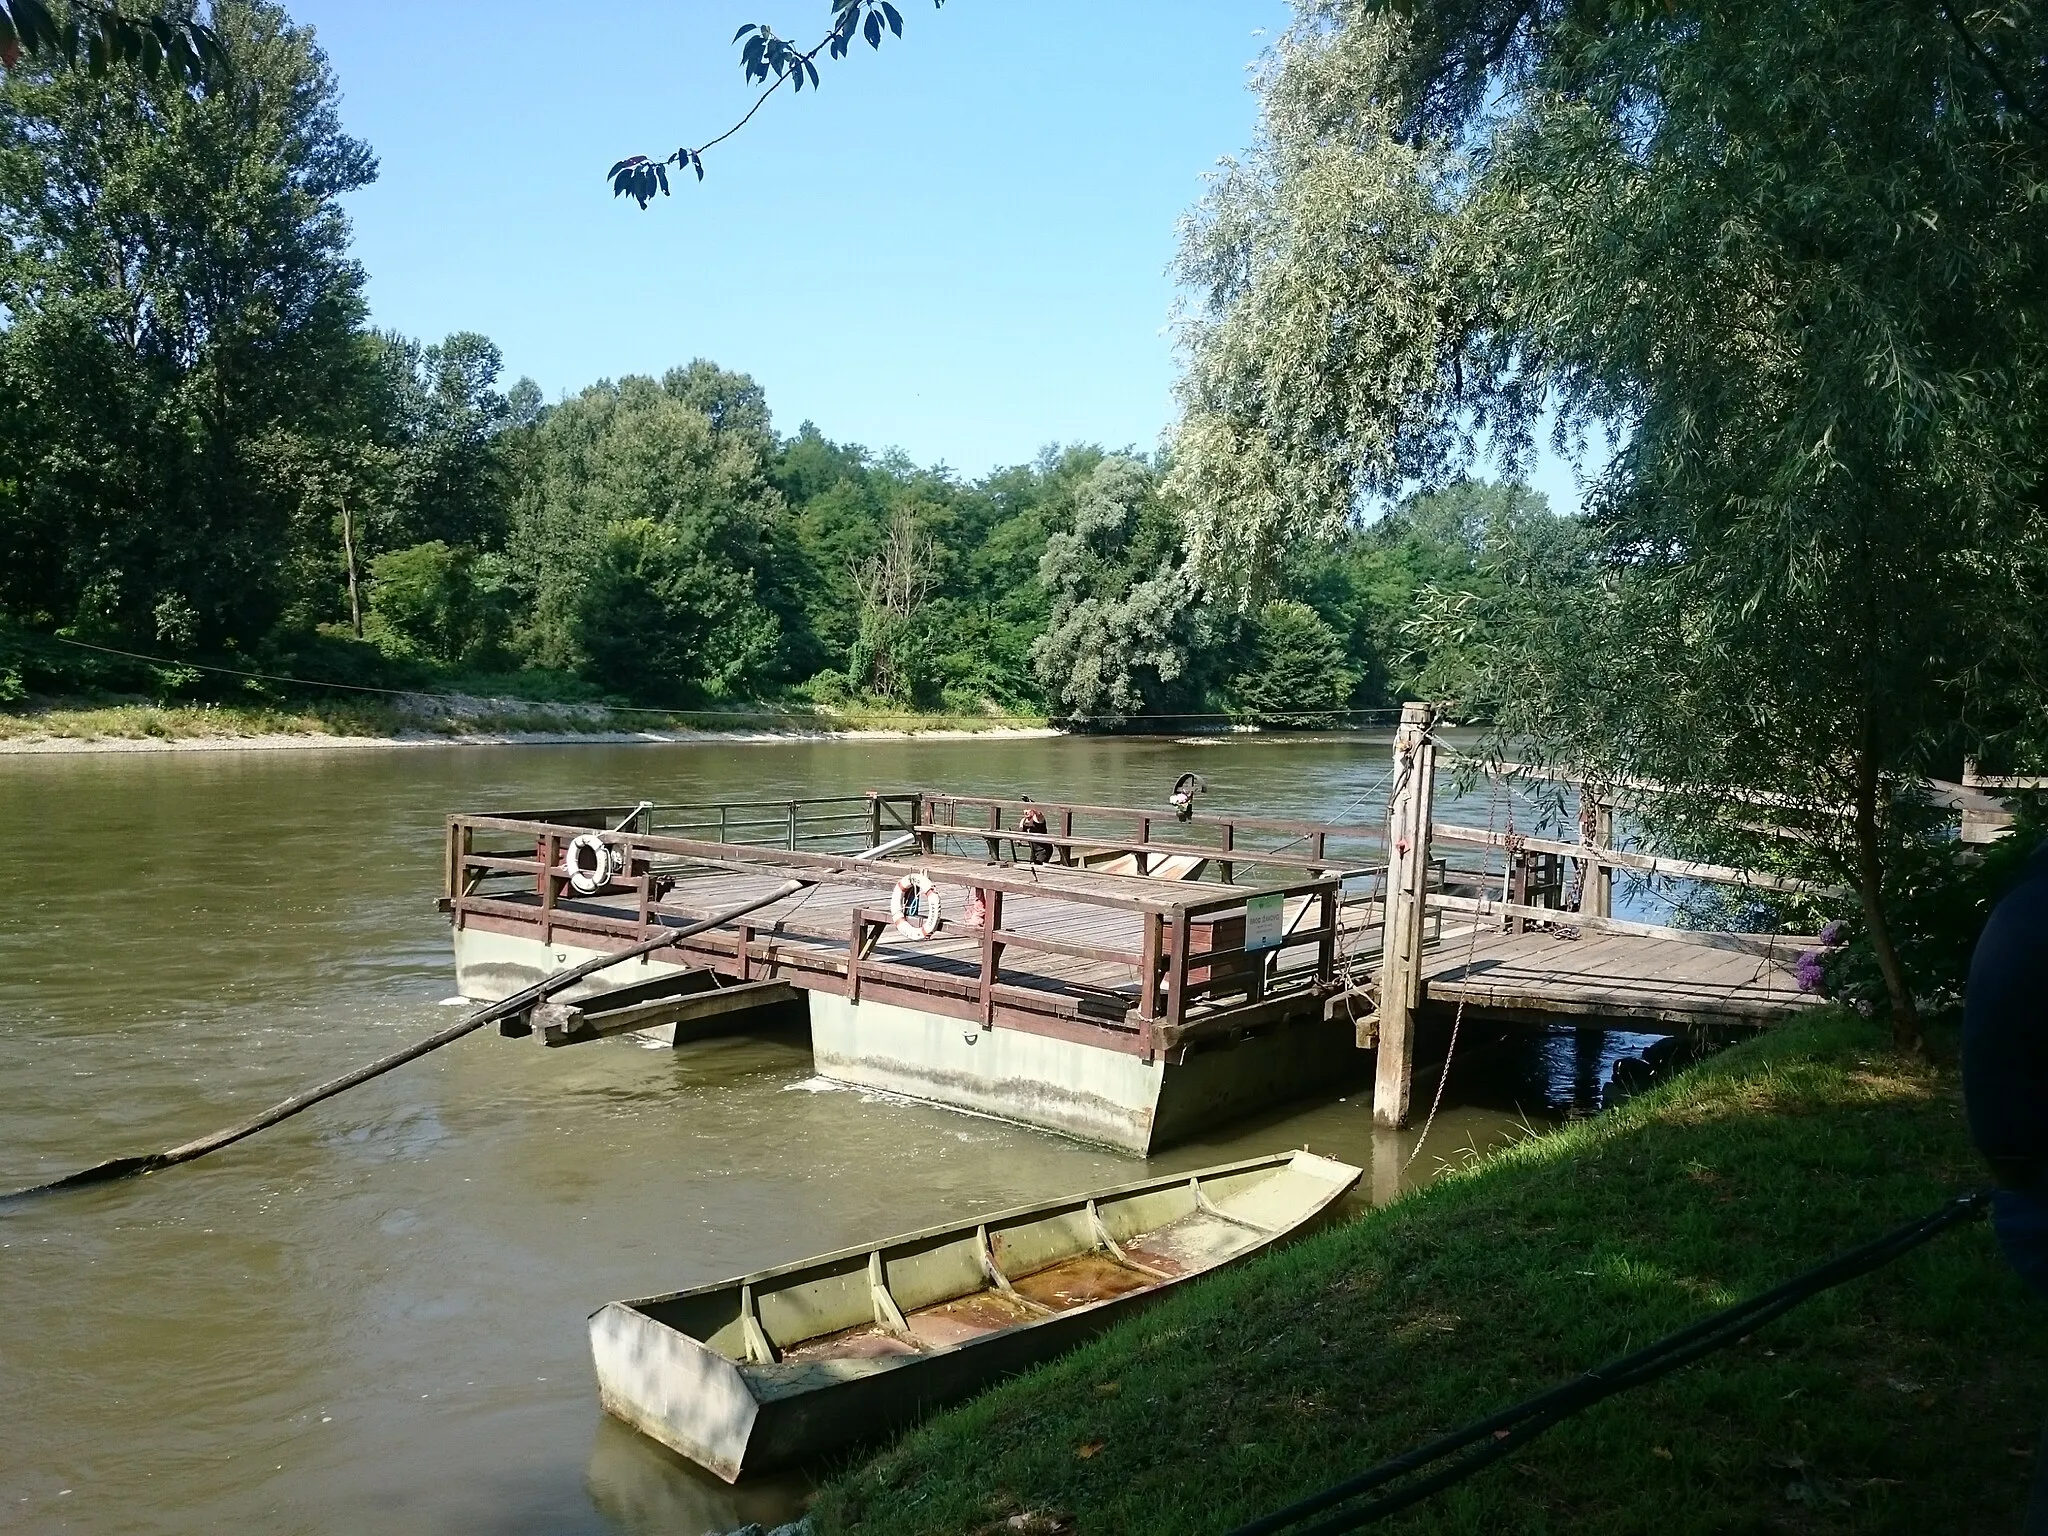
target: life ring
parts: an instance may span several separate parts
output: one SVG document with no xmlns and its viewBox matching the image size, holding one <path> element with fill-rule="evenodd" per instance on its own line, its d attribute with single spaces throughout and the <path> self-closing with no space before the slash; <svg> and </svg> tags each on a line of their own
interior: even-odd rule
<svg viewBox="0 0 2048 1536">
<path fill-rule="evenodd" d="M 579 894 L 592 896 L 609 885 L 619 868 L 617 852 L 596 834 L 586 833 L 575 838 L 567 846 L 564 856 L 570 885 Z"/>
<path fill-rule="evenodd" d="M 896 884 L 891 893 L 891 915 L 898 933 L 907 938 L 930 939 L 940 926 L 940 906 L 937 891 L 929 877 L 922 873 L 903 876 Z"/>
</svg>

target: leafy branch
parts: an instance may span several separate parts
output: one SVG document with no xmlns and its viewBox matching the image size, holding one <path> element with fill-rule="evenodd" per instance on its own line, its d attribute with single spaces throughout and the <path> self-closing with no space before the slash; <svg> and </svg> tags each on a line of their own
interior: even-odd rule
<svg viewBox="0 0 2048 1536">
<path fill-rule="evenodd" d="M 668 167 L 693 170 L 700 182 L 705 176 L 702 154 L 738 133 L 785 83 L 797 94 L 808 84 L 814 91 L 821 81 L 816 61 L 821 53 L 842 60 L 859 38 L 878 51 L 885 32 L 902 37 L 903 17 L 892 0 L 832 0 L 833 17 L 829 31 L 816 45 L 805 51 L 764 23 L 742 25 L 732 40 L 740 44 L 743 73 L 748 84 L 770 82 L 739 121 L 696 148 L 682 147 L 657 160 L 640 154 L 616 162 L 607 173 L 616 196 L 632 196 L 644 211 L 655 194 L 670 196 Z M 945 0 L 933 0 L 935 8 L 942 7 Z"/>
<path fill-rule="evenodd" d="M 1937 5 L 1969 56 L 1984 71 L 2009 107 L 2040 132 L 2048 132 L 2048 126 L 2022 93 L 2016 90 L 1994 56 L 1972 32 L 1965 19 L 1949 0 L 1937 0 Z"/>
<path fill-rule="evenodd" d="M 195 20 L 171 20 L 162 15 L 125 16 L 110 0 L 80 0 L 60 22 L 42 0 L 0 0 L 0 68 L 12 70 L 24 57 L 35 60 L 61 59 L 75 66 L 82 59 L 93 76 L 103 76 L 118 66 L 135 65 L 152 81 L 165 74 L 180 86 L 205 86 L 230 72 L 225 50 L 213 30 Z"/>
</svg>

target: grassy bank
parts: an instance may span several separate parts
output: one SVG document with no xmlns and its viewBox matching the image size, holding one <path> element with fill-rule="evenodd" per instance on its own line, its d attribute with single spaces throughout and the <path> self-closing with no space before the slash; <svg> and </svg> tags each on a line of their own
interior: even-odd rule
<svg viewBox="0 0 2048 1536">
<path fill-rule="evenodd" d="M 712 732 L 761 733 L 989 731 L 1040 728 L 1043 719 L 1004 715 L 909 714 L 878 709 L 764 705 L 757 708 L 701 712 L 626 710 L 595 703 L 531 704 L 485 698 L 416 696 L 365 701 L 357 698 L 287 704 L 173 704 L 48 700 L 0 710 L 0 747 L 56 743 L 133 745 L 153 742 L 228 743 L 259 738 L 448 739 L 549 736 L 690 735 Z"/>
<path fill-rule="evenodd" d="M 820 1536 L 979 1532 L 1184 1533 L 1225 1530 L 1650 1340 L 1919 1214 L 1982 1178 L 1963 1134 L 1954 1072 L 1889 1056 L 1871 1025 L 1832 1013 L 1737 1048 L 1613 1114 L 1517 1145 L 1386 1209 L 1200 1286 L 1050 1368 L 992 1391 L 827 1485 L 814 1511 Z M 1982 1223 L 1946 1235 L 1894 1266 L 1813 1301 L 1734 1348 L 1568 1421 L 1528 1450 L 1374 1530 L 1444 1533 L 2015 1532 L 2048 1394 L 2048 1312 L 2003 1267 Z"/>
</svg>

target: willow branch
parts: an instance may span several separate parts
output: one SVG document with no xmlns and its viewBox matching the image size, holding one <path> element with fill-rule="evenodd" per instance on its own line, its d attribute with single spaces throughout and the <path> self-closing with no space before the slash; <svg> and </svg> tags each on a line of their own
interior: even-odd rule
<svg viewBox="0 0 2048 1536">
<path fill-rule="evenodd" d="M 1937 0 L 1937 5 L 1967 52 L 1989 77 L 2008 105 L 2031 124 L 2038 131 L 2048 135 L 2048 125 L 2028 104 L 2025 98 L 2013 88 L 1997 61 L 1970 31 L 1965 21 L 1949 0 Z"/>
</svg>

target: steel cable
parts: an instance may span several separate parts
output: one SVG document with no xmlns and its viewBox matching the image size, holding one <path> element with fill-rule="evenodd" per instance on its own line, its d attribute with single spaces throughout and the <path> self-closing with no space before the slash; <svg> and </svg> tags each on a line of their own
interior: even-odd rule
<svg viewBox="0 0 2048 1536">
<path fill-rule="evenodd" d="M 1950 1228 L 1981 1217 L 1988 1208 L 1989 1192 L 1973 1191 L 1953 1198 L 1935 1211 L 1741 1303 L 1737 1303 L 1644 1348 L 1393 1459 L 1286 1508 L 1233 1529 L 1229 1536 L 1337 1536 L 1409 1507 L 1519 1449 L 1560 1422 L 1620 1392 L 1647 1383 L 1740 1340 L 1812 1297 L 1891 1263 Z M 1449 1465 L 1397 1491 L 1308 1525 L 1304 1522 L 1462 1451 L 1468 1452 Z"/>
</svg>

